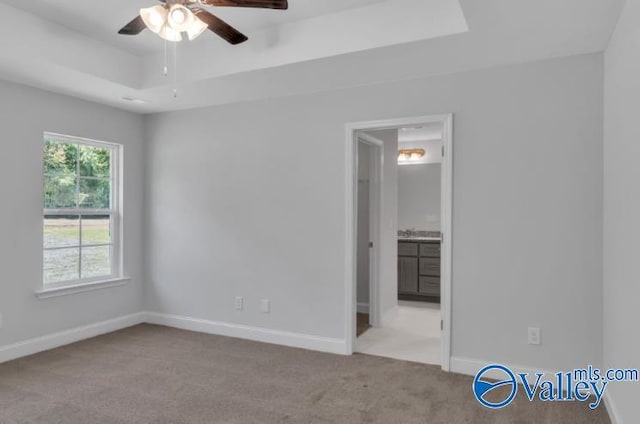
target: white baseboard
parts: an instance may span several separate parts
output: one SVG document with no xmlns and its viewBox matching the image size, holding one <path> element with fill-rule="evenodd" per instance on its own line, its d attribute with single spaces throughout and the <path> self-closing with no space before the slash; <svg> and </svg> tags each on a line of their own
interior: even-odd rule
<svg viewBox="0 0 640 424">
<path fill-rule="evenodd" d="M 619 415 L 618 409 L 617 408 L 613 397 L 610 392 L 606 392 L 604 396 L 604 401 L 610 420 L 612 424 L 622 424 L 623 422 Z"/>
<path fill-rule="evenodd" d="M 524 366 L 514 365 L 506 363 L 484 361 L 480 360 L 460 357 L 451 357 L 450 366 L 450 371 L 455 373 L 474 376 L 482 369 L 487 366 L 495 364 L 499 364 L 508 368 L 516 374 L 525 373 L 532 375 L 543 372 L 545 378 L 553 378 L 560 371 L 545 370 Z M 493 374 L 489 372 L 486 377 L 499 379 L 505 377 L 501 373 Z"/>
<path fill-rule="evenodd" d="M 368 314 L 370 311 L 369 303 L 359 302 L 357 304 L 357 312 L 360 313 L 364 313 Z"/>
<path fill-rule="evenodd" d="M 348 354 L 345 340 L 296 333 L 207 320 L 152 312 L 141 312 L 48 335 L 0 347 L 0 363 L 27 356 L 136 325 L 146 323 L 161 325 L 197 332 L 240 338 L 269 343 L 345 355 Z"/>
<path fill-rule="evenodd" d="M 144 322 L 144 313 L 133 314 L 97 323 L 71 329 L 1 347 L 0 348 L 0 363 L 5 362 L 51 349 L 118 330 L 136 325 Z"/>
<path fill-rule="evenodd" d="M 192 331 L 251 340 L 256 341 L 338 354 L 348 354 L 347 345 L 345 340 L 289 332 L 207 320 L 174 315 L 151 312 L 145 312 L 145 321 L 152 324 L 162 325 Z"/>
</svg>

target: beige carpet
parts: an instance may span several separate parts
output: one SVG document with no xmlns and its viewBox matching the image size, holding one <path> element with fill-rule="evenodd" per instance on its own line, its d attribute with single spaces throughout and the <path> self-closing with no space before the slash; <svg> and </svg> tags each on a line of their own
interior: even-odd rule
<svg viewBox="0 0 640 424">
<path fill-rule="evenodd" d="M 142 325 L 0 365 L 0 424 L 22 423 L 99 424 L 126 423 L 262 423 L 379 423 L 383 424 L 472 423 L 609 423 L 604 407 L 592 413 L 581 403 L 544 404 L 532 403 L 521 397 L 502 411 L 490 411 L 477 404 L 471 392 L 472 377 L 443 373 L 437 367 L 363 355 L 345 357 L 147 325 Z"/>
</svg>

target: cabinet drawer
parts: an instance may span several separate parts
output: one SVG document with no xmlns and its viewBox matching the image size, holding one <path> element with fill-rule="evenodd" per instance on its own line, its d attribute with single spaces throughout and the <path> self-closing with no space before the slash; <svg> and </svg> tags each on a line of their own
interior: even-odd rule
<svg viewBox="0 0 640 424">
<path fill-rule="evenodd" d="M 401 256 L 418 256 L 418 245 L 417 243 L 405 242 L 402 242 L 398 243 L 398 255 Z"/>
<path fill-rule="evenodd" d="M 431 296 L 435 296 L 440 297 L 440 277 L 420 277 L 419 282 L 419 293 L 425 295 Z"/>
<path fill-rule="evenodd" d="M 440 243 L 424 243 L 420 244 L 420 256 L 425 257 L 440 257 L 441 255 L 441 247 Z"/>
<path fill-rule="evenodd" d="M 419 265 L 420 275 L 433 276 L 440 276 L 440 258 L 420 258 Z"/>
</svg>

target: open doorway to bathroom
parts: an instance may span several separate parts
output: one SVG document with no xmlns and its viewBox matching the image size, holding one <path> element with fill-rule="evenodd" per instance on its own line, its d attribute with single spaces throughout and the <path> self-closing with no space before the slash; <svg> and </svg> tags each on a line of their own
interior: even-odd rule
<svg viewBox="0 0 640 424">
<path fill-rule="evenodd" d="M 354 157 L 353 251 L 352 314 L 347 323 L 352 351 L 442 366 L 446 371 L 449 367 L 450 345 L 449 313 L 450 309 L 450 268 L 451 198 L 451 159 L 446 155 L 452 144 L 452 119 L 450 115 L 354 124 L 348 126 Z"/>
</svg>

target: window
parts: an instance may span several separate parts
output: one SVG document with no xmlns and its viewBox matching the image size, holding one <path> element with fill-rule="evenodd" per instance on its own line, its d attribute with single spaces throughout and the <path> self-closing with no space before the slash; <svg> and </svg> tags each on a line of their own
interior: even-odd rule
<svg viewBox="0 0 640 424">
<path fill-rule="evenodd" d="M 43 286 L 45 290 L 113 279 L 121 276 L 119 237 L 120 233 L 119 166 L 121 146 L 114 144 L 44 133 L 44 161 L 43 165 L 44 183 Z"/>
</svg>

